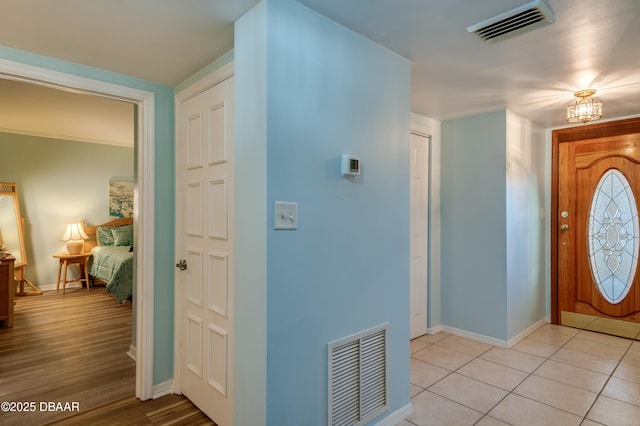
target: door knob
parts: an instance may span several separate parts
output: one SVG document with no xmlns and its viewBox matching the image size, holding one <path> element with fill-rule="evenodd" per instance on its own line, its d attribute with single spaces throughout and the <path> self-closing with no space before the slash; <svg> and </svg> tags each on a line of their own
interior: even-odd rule
<svg viewBox="0 0 640 426">
<path fill-rule="evenodd" d="M 185 271 L 187 268 L 187 263 L 185 259 L 180 259 L 178 263 L 176 263 L 176 267 L 180 269 L 181 271 Z"/>
<path fill-rule="evenodd" d="M 567 224 L 564 224 L 560 225 L 560 230 L 565 231 L 567 231 L 569 229 L 569 225 Z"/>
</svg>

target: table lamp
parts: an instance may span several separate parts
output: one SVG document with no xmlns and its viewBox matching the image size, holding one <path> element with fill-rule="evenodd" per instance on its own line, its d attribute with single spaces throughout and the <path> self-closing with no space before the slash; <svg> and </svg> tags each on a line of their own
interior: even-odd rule
<svg viewBox="0 0 640 426">
<path fill-rule="evenodd" d="M 62 239 L 63 241 L 67 241 L 66 246 L 69 254 L 78 254 L 84 252 L 84 240 L 89 238 L 84 231 L 81 223 L 74 223 L 67 225 L 66 231 Z"/>
</svg>

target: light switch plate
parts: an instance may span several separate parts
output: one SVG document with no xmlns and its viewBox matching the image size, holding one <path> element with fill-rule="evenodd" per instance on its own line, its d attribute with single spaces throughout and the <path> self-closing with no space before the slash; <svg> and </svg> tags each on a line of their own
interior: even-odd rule
<svg viewBox="0 0 640 426">
<path fill-rule="evenodd" d="M 284 229 L 293 230 L 297 229 L 297 203 L 275 201 L 274 230 Z"/>
</svg>

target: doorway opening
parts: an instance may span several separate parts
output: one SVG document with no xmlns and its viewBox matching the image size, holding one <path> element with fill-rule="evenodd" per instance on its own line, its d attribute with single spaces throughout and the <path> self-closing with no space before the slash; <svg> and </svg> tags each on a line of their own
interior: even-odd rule
<svg viewBox="0 0 640 426">
<path fill-rule="evenodd" d="M 153 397 L 153 318 L 154 270 L 153 266 L 154 250 L 154 157 L 155 140 L 154 135 L 155 111 L 154 107 L 155 95 L 149 92 L 69 74 L 6 60 L 0 59 L 0 78 L 24 82 L 56 89 L 97 96 L 133 103 L 135 107 L 135 117 L 137 125 L 135 139 L 136 165 L 135 163 L 134 224 L 136 231 L 134 245 L 138 247 L 135 265 L 135 290 L 137 295 L 135 303 L 136 317 L 134 333 L 136 337 L 136 397 L 145 400 Z"/>
</svg>

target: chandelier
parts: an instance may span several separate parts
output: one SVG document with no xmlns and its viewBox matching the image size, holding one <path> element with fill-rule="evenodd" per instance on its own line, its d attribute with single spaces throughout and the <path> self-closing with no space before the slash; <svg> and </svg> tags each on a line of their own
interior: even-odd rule
<svg viewBox="0 0 640 426">
<path fill-rule="evenodd" d="M 574 92 L 574 96 L 581 98 L 567 107 L 567 114 L 566 118 L 567 122 L 572 123 L 580 122 L 585 123 L 600 119 L 602 115 L 602 103 L 597 99 L 589 97 L 596 93 L 596 90 L 591 89 L 587 89 Z"/>
</svg>

